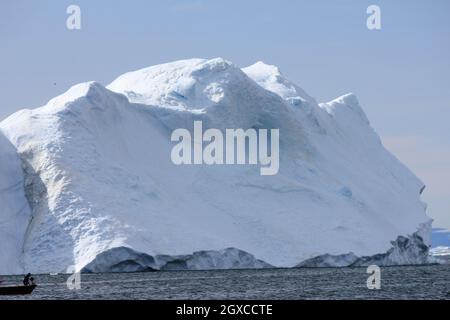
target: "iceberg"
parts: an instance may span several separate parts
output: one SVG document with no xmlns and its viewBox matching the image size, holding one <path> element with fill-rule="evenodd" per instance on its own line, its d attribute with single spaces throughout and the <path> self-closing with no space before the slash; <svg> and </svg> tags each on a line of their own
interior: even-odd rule
<svg viewBox="0 0 450 320">
<path fill-rule="evenodd" d="M 145 271 L 171 269 L 294 267 L 307 260 L 327 254 L 326 265 L 342 265 L 339 259 L 329 258 L 350 253 L 358 258 L 389 254 L 377 262 L 389 264 L 424 263 L 422 252 L 429 249 L 431 220 L 426 214 L 426 205 L 419 199 L 425 185 L 383 146 L 354 94 L 347 94 L 327 103 L 319 103 L 298 86 L 284 77 L 278 68 L 260 62 L 242 69 L 222 58 L 183 60 L 155 66 L 123 74 L 106 87 L 96 82 L 80 83 L 39 108 L 20 110 L 0 123 L 0 240 L 1 246 L 0 273 L 20 273 L 24 270 L 34 273 L 66 272 L 73 269 L 91 272 Z M 195 121 L 201 121 L 205 129 L 279 129 L 279 169 L 275 175 L 261 175 L 257 165 L 175 165 L 171 160 L 171 132 L 181 128 L 193 133 Z"/>
</svg>

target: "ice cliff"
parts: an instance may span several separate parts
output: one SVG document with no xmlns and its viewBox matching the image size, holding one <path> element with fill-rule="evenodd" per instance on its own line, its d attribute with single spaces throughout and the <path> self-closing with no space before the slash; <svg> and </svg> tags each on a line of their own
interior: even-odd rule
<svg viewBox="0 0 450 320">
<path fill-rule="evenodd" d="M 124 74 L 105 87 L 95 82 L 80 83 L 40 108 L 19 111 L 0 123 L 0 273 L 41 272 L 65 272 L 73 266 L 80 271 L 137 271 L 163 269 L 178 269 L 266 267 L 293 267 L 304 261 L 326 255 L 328 264 L 343 264 L 329 257 L 351 253 L 359 259 L 384 253 L 379 264 L 424 263 L 419 251 L 428 249 L 430 222 L 419 196 L 425 185 L 385 149 L 370 124 L 355 95 L 348 94 L 326 103 L 319 103 L 282 75 L 278 68 L 259 62 L 243 70 L 221 58 L 211 60 L 193 59 L 163 64 Z M 178 128 L 192 129 L 194 120 L 201 120 L 206 128 L 280 129 L 280 169 L 276 176 L 261 176 L 255 165 L 177 166 L 171 162 L 171 132 Z"/>
</svg>

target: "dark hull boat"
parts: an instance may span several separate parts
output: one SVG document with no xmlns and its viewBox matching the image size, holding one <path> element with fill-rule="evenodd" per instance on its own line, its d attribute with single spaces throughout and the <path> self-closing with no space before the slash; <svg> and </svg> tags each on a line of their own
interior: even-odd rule
<svg viewBox="0 0 450 320">
<path fill-rule="evenodd" d="M 28 286 L 0 286 L 0 295 L 24 295 L 31 294 L 33 291 L 37 286 L 38 285 L 32 285 Z"/>
</svg>

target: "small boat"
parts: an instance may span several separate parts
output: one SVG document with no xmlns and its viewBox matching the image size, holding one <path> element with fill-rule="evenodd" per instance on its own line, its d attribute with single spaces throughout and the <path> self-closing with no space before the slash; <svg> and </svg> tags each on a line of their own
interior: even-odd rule
<svg viewBox="0 0 450 320">
<path fill-rule="evenodd" d="M 32 293 L 33 291 L 37 286 L 38 285 L 31 285 L 27 286 L 0 286 L 0 295 L 27 295 Z"/>
</svg>

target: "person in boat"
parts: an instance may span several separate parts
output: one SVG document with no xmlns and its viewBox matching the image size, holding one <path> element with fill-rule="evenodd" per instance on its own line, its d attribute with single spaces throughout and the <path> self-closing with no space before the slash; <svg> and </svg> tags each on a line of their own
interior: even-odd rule
<svg viewBox="0 0 450 320">
<path fill-rule="evenodd" d="M 23 281 L 23 285 L 26 286 L 32 285 L 30 283 L 31 274 L 29 273 L 24 277 Z"/>
<path fill-rule="evenodd" d="M 29 281 L 29 285 L 33 286 L 34 284 L 35 286 L 34 278 L 32 277 L 30 277 Z"/>
</svg>

